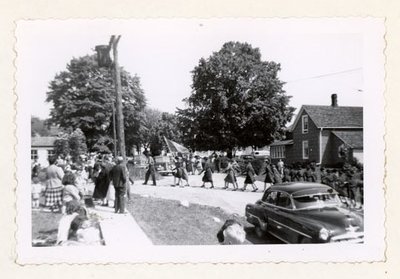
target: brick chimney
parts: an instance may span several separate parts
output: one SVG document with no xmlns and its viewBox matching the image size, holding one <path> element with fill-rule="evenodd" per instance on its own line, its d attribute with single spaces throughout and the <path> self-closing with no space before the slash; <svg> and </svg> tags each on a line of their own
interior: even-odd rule
<svg viewBox="0 0 400 279">
<path fill-rule="evenodd" d="M 331 106 L 333 107 L 337 107 L 338 105 L 337 98 L 337 94 L 332 94 L 331 97 Z"/>
</svg>

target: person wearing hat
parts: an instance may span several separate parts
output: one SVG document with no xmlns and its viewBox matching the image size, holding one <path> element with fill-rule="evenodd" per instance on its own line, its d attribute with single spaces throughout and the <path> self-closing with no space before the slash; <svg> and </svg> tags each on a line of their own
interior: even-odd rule
<svg viewBox="0 0 400 279">
<path fill-rule="evenodd" d="M 272 170 L 269 159 L 266 159 L 265 161 L 266 165 L 264 174 L 267 176 L 265 176 L 264 185 L 264 191 L 266 190 L 267 186 L 268 183 L 269 185 L 269 186 L 275 183 L 273 170 Z"/>
<path fill-rule="evenodd" d="M 123 157 L 118 156 L 116 161 L 117 163 L 112 169 L 110 175 L 112 179 L 115 190 L 115 203 L 114 207 L 115 209 L 115 213 L 125 213 L 125 204 L 126 184 L 127 180 L 126 167 L 125 168 Z"/>
</svg>

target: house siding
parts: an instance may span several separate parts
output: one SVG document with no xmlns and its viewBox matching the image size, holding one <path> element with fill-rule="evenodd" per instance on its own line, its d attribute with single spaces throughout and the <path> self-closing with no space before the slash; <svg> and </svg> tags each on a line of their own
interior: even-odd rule
<svg viewBox="0 0 400 279">
<path fill-rule="evenodd" d="M 314 123 L 310 117 L 308 117 L 308 133 L 304 134 L 302 132 L 302 116 L 308 115 L 306 111 L 302 111 L 304 112 L 300 115 L 300 119 L 297 123 L 293 130 L 293 138 L 294 142 L 291 154 L 292 155 L 291 159 L 292 163 L 297 162 L 319 162 L 320 158 L 319 157 L 319 133 L 320 131 Z M 302 142 L 308 139 L 309 153 L 309 159 L 303 159 L 303 149 Z"/>
<path fill-rule="evenodd" d="M 286 164 L 290 164 L 294 163 L 293 158 L 293 145 L 291 144 L 287 145 L 283 145 L 285 146 L 285 156 L 284 158 L 274 158 L 270 157 L 271 159 L 271 163 L 276 164 L 279 160 L 280 159 Z M 270 148 L 271 154 L 275 151 L 273 150 L 279 146 L 271 146 Z"/>
</svg>

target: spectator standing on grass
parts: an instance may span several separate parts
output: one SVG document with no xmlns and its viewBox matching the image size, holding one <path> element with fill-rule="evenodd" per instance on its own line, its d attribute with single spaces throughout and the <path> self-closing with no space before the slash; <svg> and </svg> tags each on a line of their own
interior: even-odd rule
<svg viewBox="0 0 400 279">
<path fill-rule="evenodd" d="M 32 179 L 31 189 L 32 199 L 32 208 L 34 209 L 38 209 L 40 205 L 40 196 L 43 188 L 39 181 L 39 178 L 36 176 L 35 175 Z"/>
<path fill-rule="evenodd" d="M 154 160 L 152 156 L 150 156 L 149 152 L 145 152 L 145 155 L 147 159 L 148 168 L 146 173 L 145 176 L 145 180 L 143 184 L 143 185 L 147 185 L 150 175 L 151 177 L 153 182 L 153 186 L 156 186 L 155 168 L 155 164 Z"/>
<path fill-rule="evenodd" d="M 46 171 L 47 180 L 46 184 L 45 201 L 45 206 L 49 208 L 52 211 L 59 210 L 62 205 L 62 196 L 63 190 L 62 181 L 64 174 L 63 170 L 57 166 L 56 161 L 56 157 L 49 157 L 49 166 Z"/>
<path fill-rule="evenodd" d="M 240 190 L 245 191 L 248 184 L 250 184 L 251 185 L 253 189 L 252 192 L 256 192 L 258 189 L 255 184 L 255 177 L 256 173 L 250 161 L 251 160 L 248 160 L 246 165 L 244 174 L 246 175 L 243 188 Z"/>
<path fill-rule="evenodd" d="M 125 213 L 125 204 L 126 184 L 127 180 L 126 167 L 124 164 L 124 162 L 123 158 L 119 156 L 116 161 L 117 164 L 112 168 L 110 175 L 112 179 L 115 190 L 115 202 L 114 206 L 115 210 L 115 213 Z"/>
<path fill-rule="evenodd" d="M 202 170 L 199 174 L 200 175 L 204 172 L 203 178 L 202 179 L 203 183 L 201 187 L 201 188 L 205 188 L 205 183 L 211 183 L 211 185 L 210 189 L 214 187 L 212 175 L 213 172 L 212 165 L 207 157 L 204 157 L 204 166 Z"/>
<path fill-rule="evenodd" d="M 265 168 L 265 172 L 262 174 L 265 174 L 264 187 L 264 191 L 266 190 L 267 186 L 270 186 L 274 184 L 275 183 L 273 169 L 272 171 L 271 165 L 269 159 L 266 159 L 265 161 L 266 165 Z"/>
</svg>

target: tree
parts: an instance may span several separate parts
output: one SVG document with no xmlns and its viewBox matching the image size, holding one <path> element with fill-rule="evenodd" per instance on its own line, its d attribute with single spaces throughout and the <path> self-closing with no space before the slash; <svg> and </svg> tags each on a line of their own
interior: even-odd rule
<svg viewBox="0 0 400 279">
<path fill-rule="evenodd" d="M 59 73 L 55 77 L 50 83 L 46 101 L 54 103 L 50 113 L 50 121 L 65 129 L 70 129 L 74 130 L 78 128 L 83 132 L 87 140 L 87 145 L 92 150 L 98 141 L 110 144 L 106 147 L 112 150 L 112 143 L 105 140 L 111 137 L 113 132 L 112 125 L 112 108 L 115 101 L 115 92 L 113 82 L 112 72 L 107 68 L 100 68 L 97 63 L 95 56 L 86 56 L 79 58 L 73 58 L 67 66 L 66 70 Z M 143 111 L 146 104 L 144 93 L 140 85 L 140 79 L 136 76 L 132 76 L 127 72 L 121 69 L 121 78 L 123 105 L 123 110 L 125 118 L 124 125 L 125 125 L 127 146 L 135 143 L 140 126 L 143 121 Z"/>
<path fill-rule="evenodd" d="M 46 121 L 34 116 L 31 116 L 31 136 L 48 136 L 52 133 L 51 132 L 46 122 Z"/>
<path fill-rule="evenodd" d="M 71 156 L 72 160 L 76 162 L 80 160 L 80 155 L 86 154 L 87 150 L 86 139 L 82 131 L 79 128 L 71 133 L 60 133 L 54 143 L 55 147 L 55 155 L 64 157 Z"/>
<path fill-rule="evenodd" d="M 82 131 L 78 128 L 69 136 L 69 137 L 68 141 L 70 150 L 70 154 L 72 158 L 73 161 L 78 161 L 80 156 L 81 155 L 85 154 L 87 151 L 86 138 Z"/>
<path fill-rule="evenodd" d="M 145 119 L 143 127 L 141 131 L 143 146 L 150 150 L 151 154 L 154 156 L 160 155 L 162 150 L 167 148 L 163 137 L 179 142 L 181 141 L 181 135 L 180 131 L 177 126 L 178 122 L 177 117 L 174 115 L 166 112 L 162 112 L 156 109 L 146 108 L 145 111 Z"/>
<path fill-rule="evenodd" d="M 193 79 L 191 96 L 184 100 L 186 104 L 186 109 L 178 109 L 177 113 L 179 117 L 179 126 L 182 132 L 185 144 L 197 150 L 226 150 L 230 151 L 235 147 L 257 146 L 266 146 L 283 135 L 285 126 L 291 119 L 294 109 L 288 105 L 290 97 L 286 95 L 283 89 L 283 82 L 279 80 L 280 63 L 261 61 L 261 54 L 258 48 L 253 48 L 249 43 L 229 42 L 224 44 L 220 50 L 214 53 L 207 59 L 202 58 L 192 72 Z"/>
<path fill-rule="evenodd" d="M 54 142 L 54 146 L 55 156 L 61 156 L 65 158 L 66 157 L 70 154 L 69 137 L 69 135 L 65 133 L 60 133 L 56 140 Z"/>
</svg>

